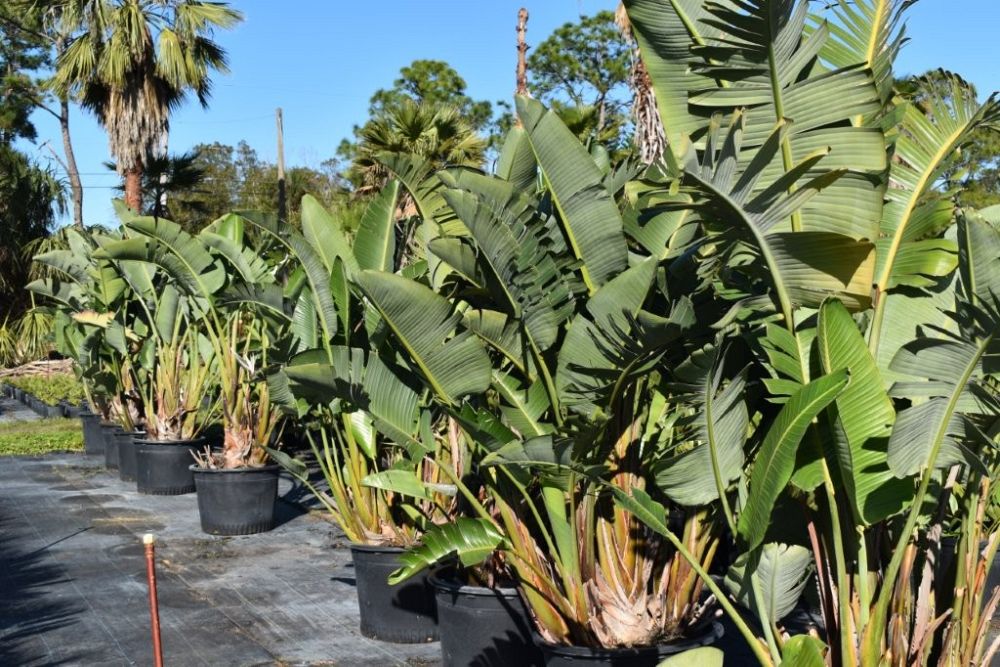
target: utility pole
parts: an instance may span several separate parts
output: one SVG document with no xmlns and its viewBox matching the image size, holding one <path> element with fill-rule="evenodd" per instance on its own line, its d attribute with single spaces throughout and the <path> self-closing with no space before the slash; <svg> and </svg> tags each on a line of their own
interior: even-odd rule
<svg viewBox="0 0 1000 667">
<path fill-rule="evenodd" d="M 276 110 L 277 142 L 277 160 L 278 182 L 278 219 L 280 223 L 287 223 L 287 207 L 284 156 L 283 137 L 283 121 L 282 110 L 279 106 Z"/>
</svg>

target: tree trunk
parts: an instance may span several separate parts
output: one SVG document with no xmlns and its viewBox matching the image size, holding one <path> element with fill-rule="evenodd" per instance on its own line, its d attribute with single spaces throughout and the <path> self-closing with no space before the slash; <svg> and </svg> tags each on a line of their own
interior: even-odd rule
<svg viewBox="0 0 1000 667">
<path fill-rule="evenodd" d="M 71 140 L 69 122 L 69 105 L 68 98 L 65 93 L 60 95 L 59 121 L 65 159 L 65 168 L 69 177 L 73 207 L 74 226 L 83 230 L 83 189 Z M 68 38 L 64 35 L 59 35 L 55 41 L 57 59 L 62 57 L 66 49 Z"/>
<path fill-rule="evenodd" d="M 138 214 L 142 214 L 142 188 L 141 184 L 142 168 L 138 166 L 125 173 L 125 202 L 128 207 Z"/>
<path fill-rule="evenodd" d="M 60 110 L 59 119 L 66 165 L 71 189 L 74 225 L 79 229 L 83 229 L 83 191 L 80 177 L 71 140 L 69 124 L 69 104 L 67 99 L 63 98 L 60 102 Z"/>
</svg>

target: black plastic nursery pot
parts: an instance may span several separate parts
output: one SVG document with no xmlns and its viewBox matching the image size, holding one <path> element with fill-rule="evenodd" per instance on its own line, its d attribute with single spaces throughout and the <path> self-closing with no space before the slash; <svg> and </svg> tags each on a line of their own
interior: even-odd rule
<svg viewBox="0 0 1000 667">
<path fill-rule="evenodd" d="M 435 590 L 443 667 L 505 667 L 512 664 L 521 667 L 539 667 L 544 664 L 541 652 L 532 641 L 532 622 L 516 589 L 504 587 L 492 588 L 469 585 L 457 578 L 454 569 L 446 568 L 431 574 L 430 581 Z"/>
<path fill-rule="evenodd" d="M 130 432 L 119 429 L 115 435 L 115 445 L 118 449 L 119 473 L 119 477 L 122 481 L 131 482 L 135 482 L 137 478 L 137 463 L 134 439 L 139 438 L 145 435 L 145 431 L 138 431 Z"/>
<path fill-rule="evenodd" d="M 105 466 L 108 470 L 117 470 L 119 466 L 117 434 L 121 429 L 117 424 L 110 422 L 100 422 L 101 433 L 104 444 Z"/>
<path fill-rule="evenodd" d="M 536 634 L 533 638 L 543 653 L 545 667 L 577 667 L 596 666 L 623 667 L 654 667 L 667 658 L 699 647 L 713 645 L 723 634 L 723 626 L 717 622 L 711 622 L 691 637 L 666 644 L 647 647 L 612 649 L 606 649 L 550 644 Z"/>
<path fill-rule="evenodd" d="M 351 548 L 356 578 L 356 584 L 360 613 L 360 631 L 366 637 L 394 643 L 420 643 L 438 640 L 437 613 L 434 591 L 429 582 L 429 574 L 423 573 L 393 587 L 387 581 L 389 574 L 400 566 L 399 557 L 404 550 L 396 547 L 352 544 Z"/>
<path fill-rule="evenodd" d="M 101 427 L 100 416 L 89 411 L 82 411 L 79 416 L 81 420 L 85 454 L 95 456 L 104 454 L 104 439 Z"/>
<path fill-rule="evenodd" d="M 275 465 L 234 469 L 208 469 L 195 464 L 190 466 L 196 488 L 199 512 L 202 529 L 205 533 L 219 535 L 247 535 L 270 531 L 274 526 L 274 511 L 277 495 L 279 466 Z"/>
<path fill-rule="evenodd" d="M 203 439 L 170 441 L 153 440 L 134 438 L 134 445 L 136 457 L 136 475 L 137 491 L 142 494 L 155 495 L 178 495 L 195 492 L 195 484 L 191 469 L 194 453 L 202 449 L 204 443 Z"/>
</svg>

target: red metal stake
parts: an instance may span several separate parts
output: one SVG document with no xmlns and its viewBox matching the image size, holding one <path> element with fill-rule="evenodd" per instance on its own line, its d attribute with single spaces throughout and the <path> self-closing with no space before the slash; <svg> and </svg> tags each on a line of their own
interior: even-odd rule
<svg viewBox="0 0 1000 667">
<path fill-rule="evenodd" d="M 143 535 L 143 542 L 145 546 L 145 551 L 149 592 L 154 658 L 155 667 L 163 667 L 162 649 L 161 644 L 155 569 L 154 536 L 150 533 Z"/>
</svg>

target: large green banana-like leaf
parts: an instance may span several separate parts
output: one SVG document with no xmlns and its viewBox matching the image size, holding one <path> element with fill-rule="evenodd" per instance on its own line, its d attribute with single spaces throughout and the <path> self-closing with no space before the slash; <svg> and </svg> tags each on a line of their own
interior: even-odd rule
<svg viewBox="0 0 1000 667">
<path fill-rule="evenodd" d="M 316 362 L 316 353 L 308 352 L 292 359 L 284 368 L 284 372 L 290 382 L 292 394 L 314 402 L 325 403 L 338 399 L 359 410 L 363 410 L 373 418 L 377 429 L 397 444 L 412 449 L 422 449 L 424 445 L 419 438 L 419 396 L 405 381 L 375 355 L 366 355 L 365 350 L 332 345 L 331 363 L 326 363 L 326 353 L 321 353 L 324 362 Z"/>
<path fill-rule="evenodd" d="M 595 293 L 587 302 L 587 312 L 578 314 L 571 323 L 559 352 L 555 382 L 560 404 L 591 413 L 596 407 L 596 403 L 615 381 L 615 373 L 622 370 L 618 354 L 627 344 L 634 319 L 648 296 L 657 266 L 656 258 L 651 257 L 620 274 Z"/>
<path fill-rule="evenodd" d="M 125 223 L 128 228 L 146 238 L 127 239 L 104 244 L 95 256 L 118 260 L 147 262 L 161 268 L 178 287 L 188 295 L 197 299 L 202 309 L 208 308 L 216 293 L 226 284 L 226 268 L 215 258 L 198 238 L 189 234 L 178 225 L 167 220 L 147 217 L 135 217 Z"/>
<path fill-rule="evenodd" d="M 760 447 L 750 473 L 749 495 L 738 521 L 738 534 L 749 550 L 756 549 L 763 541 L 768 527 L 775 502 L 791 478 L 795 464 L 796 452 L 800 442 L 813 419 L 833 402 L 848 383 L 848 374 L 846 370 L 838 370 L 802 386 L 789 398 L 769 428 Z"/>
<path fill-rule="evenodd" d="M 432 240 L 441 236 L 464 235 L 465 229 L 461 222 L 457 221 L 442 197 L 443 184 L 436 174 L 433 166 L 428 159 L 416 155 L 383 152 L 376 157 L 401 184 L 412 198 L 421 219 L 420 227 L 414 237 L 421 257 L 426 260 L 431 282 L 435 289 L 440 288 L 449 274 L 449 266 L 441 262 L 429 246 Z"/>
<path fill-rule="evenodd" d="M 67 308 L 71 312 L 77 312 L 87 308 L 90 304 L 89 298 L 78 285 L 55 278 L 48 277 L 35 280 L 28 284 L 25 289 L 33 293 L 47 298 Z"/>
<path fill-rule="evenodd" d="M 180 325 L 183 321 L 183 303 L 182 296 L 176 287 L 171 283 L 167 283 L 163 287 L 155 308 L 153 323 L 160 339 L 168 345 L 172 343 Z"/>
<path fill-rule="evenodd" d="M 85 283 L 88 279 L 88 274 L 92 264 L 90 256 L 80 254 L 68 249 L 58 249 L 35 255 L 32 259 L 33 261 L 61 272 L 78 283 Z"/>
<path fill-rule="evenodd" d="M 453 522 L 434 526 L 424 535 L 420 545 L 406 551 L 400 558 L 403 566 L 390 574 L 389 584 L 397 584 L 413 576 L 428 567 L 434 566 L 450 556 L 456 556 L 463 565 L 468 567 L 477 565 L 490 556 L 504 541 L 504 536 L 493 523 L 479 518 L 460 517 Z"/>
<path fill-rule="evenodd" d="M 537 164 L 524 128 L 515 126 L 509 131 L 501 149 L 497 162 L 496 172 L 498 177 L 509 182 L 516 190 L 534 190 L 537 179 Z"/>
<path fill-rule="evenodd" d="M 992 225 L 976 212 L 970 210 L 960 218 L 958 228 L 959 264 L 959 273 L 961 281 L 961 292 L 965 301 L 979 307 L 996 308 L 1000 293 L 1000 229 Z"/>
<path fill-rule="evenodd" d="M 750 552 L 741 554 L 727 572 L 724 582 L 727 589 L 741 605 L 750 610 L 762 609 L 768 618 L 760 620 L 775 624 L 793 610 L 810 579 L 813 569 L 813 559 L 808 549 L 799 545 L 768 543 L 762 547 L 756 567 L 751 573 L 746 570 L 751 558 Z M 754 590 L 760 590 L 762 599 L 759 606 L 754 599 Z M 748 577 L 753 578 L 758 586 L 752 586 Z"/>
<path fill-rule="evenodd" d="M 304 195 L 301 204 L 301 217 L 303 234 L 322 261 L 328 272 L 332 272 L 335 261 L 338 257 L 344 264 L 350 276 L 359 270 L 358 263 L 349 241 L 340 224 L 326 208 L 311 195 Z"/>
<path fill-rule="evenodd" d="M 898 286 L 923 286 L 950 273 L 957 264 L 957 248 L 948 240 L 940 241 L 940 231 L 953 224 L 954 206 L 950 201 L 943 201 L 932 191 L 950 156 L 970 142 L 976 129 L 1000 123 L 1000 104 L 993 96 L 980 105 L 965 83 L 955 75 L 940 73 L 949 83 L 949 98 L 944 98 L 934 91 L 929 94 L 925 103 L 926 112 L 910 104 L 902 105 L 891 120 L 900 123 L 893 148 L 894 157 L 890 170 L 890 182 L 894 185 L 886 191 L 887 201 L 881 222 L 874 283 L 877 294 L 882 295 Z M 882 336 L 902 324 L 897 320 L 889 321 L 885 318 L 886 299 L 876 300 L 869 346 L 877 352 Z"/>
<path fill-rule="evenodd" d="M 708 15 L 704 0 L 625 0 L 625 5 L 633 34 L 639 46 L 642 60 L 651 79 L 659 113 L 670 148 L 678 159 L 684 154 L 689 137 L 705 126 L 706 118 L 696 113 L 688 104 L 688 96 L 691 91 L 706 85 L 706 80 L 692 72 L 692 67 L 705 61 L 692 52 L 692 47 L 706 44 L 706 32 L 714 35 L 717 31 L 702 22 Z"/>
<path fill-rule="evenodd" d="M 365 486 L 395 492 L 406 496 L 428 500 L 433 500 L 433 491 L 417 475 L 413 469 L 407 469 L 396 468 L 369 474 L 360 481 Z"/>
<path fill-rule="evenodd" d="M 319 344 L 318 329 L 315 303 L 310 290 L 306 287 L 300 291 L 294 305 L 291 321 L 290 331 L 297 342 L 297 351 L 302 352 L 306 350 L 316 348 Z"/>
<path fill-rule="evenodd" d="M 881 334 L 878 339 L 875 357 L 886 390 L 895 382 L 908 379 L 892 370 L 892 361 L 901 348 L 916 338 L 923 329 L 929 328 L 958 333 L 956 322 L 946 314 L 954 310 L 959 272 L 955 272 L 930 287 L 892 291 L 880 297 L 883 301 L 884 321 L 893 323 L 891 327 L 883 325 Z M 869 349 L 873 345 L 869 340 Z"/>
<path fill-rule="evenodd" d="M 744 459 L 744 447 L 749 420 L 745 399 L 746 383 L 745 370 L 740 372 L 723 387 L 723 368 L 721 356 L 714 351 L 698 363 L 690 363 L 678 368 L 677 373 L 682 383 L 675 388 L 683 394 L 680 398 L 694 410 L 694 416 L 677 425 L 685 429 L 693 443 L 693 447 L 658 464 L 654 472 L 657 487 L 673 501 L 686 506 L 703 506 L 717 500 L 729 485 L 742 474 Z"/>
<path fill-rule="evenodd" d="M 851 381 L 837 398 L 831 416 L 836 425 L 830 440 L 840 472 L 846 498 L 854 511 L 855 519 L 860 525 L 870 525 L 900 511 L 912 495 L 912 484 L 896 478 L 889 469 L 887 455 L 889 438 L 895 419 L 895 409 L 887 393 L 877 367 L 855 322 L 842 304 L 834 299 L 823 304 L 819 312 L 817 337 L 820 360 L 825 374 L 846 368 L 851 374 Z"/>
<path fill-rule="evenodd" d="M 423 378 L 440 399 L 451 405 L 467 394 L 484 392 L 491 383 L 492 366 L 488 355 L 480 340 L 470 332 L 456 332 L 460 318 L 449 301 L 423 285 L 399 275 L 364 270 L 358 275 L 357 282 L 363 293 L 380 314 L 402 345 L 412 363 L 418 367 Z"/>
<path fill-rule="evenodd" d="M 238 273 L 244 284 L 267 284 L 275 282 L 272 269 L 264 259 L 260 257 L 254 249 L 239 244 L 227 236 L 207 231 L 203 231 L 198 234 L 198 239 L 225 259 L 233 271 Z"/>
<path fill-rule="evenodd" d="M 669 657 L 660 662 L 656 667 L 723 667 L 724 663 L 725 653 L 721 650 L 717 648 L 708 646 L 697 647 Z"/>
<path fill-rule="evenodd" d="M 913 399 L 916 404 L 899 413 L 887 447 L 889 467 L 899 477 L 910 476 L 929 467 L 945 468 L 957 463 L 982 467 L 976 452 L 981 446 L 990 442 L 969 418 L 979 414 L 995 415 L 999 409 L 995 400 L 976 386 L 982 379 L 985 360 L 998 353 L 996 341 L 997 326 L 993 325 L 979 337 L 972 340 L 921 337 L 903 347 L 892 362 L 893 371 L 923 381 L 895 383 L 892 394 Z"/>
<path fill-rule="evenodd" d="M 448 215 L 447 208 L 444 201 L 441 197 L 442 183 L 434 173 L 434 168 L 430 161 L 417 155 L 383 152 L 376 156 L 378 161 L 385 166 L 407 191 L 413 199 L 419 214 L 424 220 L 439 223 L 444 222 Z"/>
<path fill-rule="evenodd" d="M 514 377 L 501 371 L 494 371 L 493 386 L 505 403 L 500 405 L 500 410 L 506 423 L 525 439 L 552 433 L 553 427 L 540 419 L 551 406 L 544 385 L 540 382 L 534 382 L 525 387 Z"/>
<path fill-rule="evenodd" d="M 706 5 L 711 16 L 705 22 L 721 32 L 706 50 L 718 61 L 698 68 L 708 77 L 708 91 L 692 93 L 691 103 L 710 112 L 746 109 L 745 147 L 755 148 L 767 141 L 775 124 L 788 118 L 792 127 L 781 137 L 781 155 L 765 171 L 764 182 L 771 182 L 815 150 L 828 149 L 832 158 L 823 165 L 824 169 L 845 168 L 858 174 L 838 180 L 806 206 L 790 215 L 791 231 L 807 230 L 840 233 L 856 239 L 876 239 L 882 204 L 881 178 L 886 165 L 884 140 L 878 128 L 856 127 L 845 121 L 878 111 L 882 106 L 869 71 L 856 67 L 823 72 L 817 65 L 817 57 L 829 35 L 825 24 L 806 34 L 808 3 L 800 0 L 749 0 L 737 6 L 714 2 Z M 721 89 L 716 82 L 720 80 L 732 83 Z M 814 171 L 805 176 L 811 179 L 818 174 Z"/>
<path fill-rule="evenodd" d="M 443 196 L 468 229 L 478 251 L 472 254 L 480 267 L 486 287 L 495 298 L 498 306 L 512 316 L 523 320 L 526 332 L 536 350 L 545 351 L 555 342 L 562 325 L 572 313 L 571 284 L 562 276 L 565 270 L 549 252 L 532 218 L 533 214 L 528 202 L 513 200 L 506 208 L 503 201 L 490 201 L 469 192 L 447 190 Z"/>
<path fill-rule="evenodd" d="M 892 67 L 896 57 L 905 42 L 905 30 L 902 24 L 904 13 L 917 0 L 836 0 L 823 7 L 833 15 L 828 25 L 831 37 L 826 42 L 820 52 L 821 59 L 838 69 L 860 64 L 872 71 L 881 102 L 886 103 L 892 95 L 893 77 Z M 817 23 L 826 18 L 822 13 L 814 17 Z"/>
<path fill-rule="evenodd" d="M 531 146 L 560 215 L 564 231 L 576 257 L 582 262 L 581 271 L 584 281 L 592 293 L 627 267 L 627 248 L 623 232 L 623 223 L 617 205 L 603 184 L 602 174 L 584 147 L 553 111 L 546 109 L 541 103 L 520 95 L 517 99 L 517 111 L 527 133 Z"/>
<path fill-rule="evenodd" d="M 331 286 L 331 270 L 327 269 L 318 250 L 312 246 L 304 236 L 296 231 L 283 226 L 279 229 L 276 218 L 247 213 L 242 216 L 259 230 L 285 247 L 297 260 L 310 287 L 310 292 L 315 302 L 317 316 L 319 320 L 325 342 L 331 342 L 338 330 L 338 312 Z"/>
<path fill-rule="evenodd" d="M 464 327 L 472 331 L 490 346 L 500 353 L 518 369 L 525 376 L 533 379 L 535 375 L 531 359 L 525 355 L 521 338 L 521 328 L 518 321 L 501 312 L 490 310 L 468 310 L 464 315 L 462 323 Z"/>
<path fill-rule="evenodd" d="M 820 639 L 807 634 L 801 634 L 792 637 L 783 643 L 782 650 L 782 659 L 780 663 L 782 667 L 826 667 L 827 663 L 824 656 L 826 647 Z"/>
<path fill-rule="evenodd" d="M 735 234 L 751 243 L 759 254 L 786 321 L 793 321 L 792 306 L 818 307 L 827 296 L 836 295 L 855 308 L 862 308 L 869 303 L 871 274 L 874 265 L 873 244 L 830 232 L 779 232 L 779 224 L 824 189 L 844 175 L 842 169 L 824 173 L 798 185 L 793 194 L 786 193 L 787 188 L 812 169 L 825 153 L 818 153 L 793 166 L 784 176 L 758 191 L 756 185 L 763 175 L 763 171 L 780 149 L 782 137 L 787 131 L 787 124 L 779 124 L 743 170 L 739 168 L 738 162 L 742 147 L 744 115 L 737 112 L 719 150 L 714 149 L 717 138 L 711 135 L 701 162 L 691 151 L 685 164 L 684 178 L 705 200 L 701 216 L 721 235 Z"/>
<path fill-rule="evenodd" d="M 400 188 L 398 179 L 391 179 L 368 205 L 362 218 L 355 238 L 353 250 L 356 257 L 358 266 L 362 269 L 392 272 L 395 266 L 396 235 L 396 211 Z"/>
<path fill-rule="evenodd" d="M 236 283 L 222 292 L 216 300 L 217 304 L 226 307 L 240 307 L 253 309 L 262 314 L 274 318 L 281 323 L 289 323 L 293 321 L 286 307 L 281 286 L 274 283 L 254 284 Z M 315 328 L 315 322 L 314 309 L 309 314 L 313 318 L 312 327 Z M 315 347 L 315 341 L 313 337 L 313 344 L 309 347 Z"/>
</svg>

